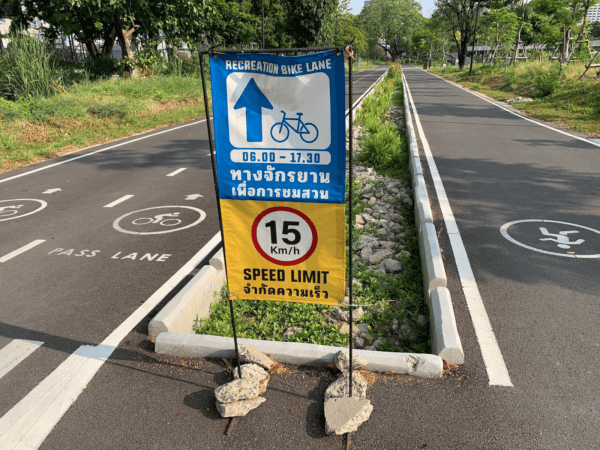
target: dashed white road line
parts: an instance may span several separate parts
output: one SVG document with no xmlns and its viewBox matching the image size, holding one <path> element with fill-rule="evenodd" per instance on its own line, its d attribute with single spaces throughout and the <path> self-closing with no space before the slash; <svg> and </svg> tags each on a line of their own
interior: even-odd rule
<svg viewBox="0 0 600 450">
<path fill-rule="evenodd" d="M 104 206 L 106 208 L 111 208 L 135 196 L 133 195 L 126 195 Z"/>
<path fill-rule="evenodd" d="M 171 290 L 221 242 L 221 233 L 219 232 L 160 288 L 151 296 L 98 346 L 81 346 L 35 388 L 0 419 L 0 441 L 2 450 L 26 449 L 31 450 L 38 449 L 62 417 L 89 383 L 100 368 L 130 331 L 154 308 L 158 305 Z"/>
<path fill-rule="evenodd" d="M 414 118 L 422 143 L 448 234 L 462 286 L 488 375 L 490 385 L 513 387 L 503 356 L 494 333 L 481 296 L 454 216 L 439 173 L 422 127 L 419 118 L 408 84 L 404 78 L 405 84 Z"/>
<path fill-rule="evenodd" d="M 4 376 L 42 345 L 44 344 L 43 342 L 27 340 L 15 339 L 0 350 L 0 379 Z"/>
<path fill-rule="evenodd" d="M 186 170 L 186 168 L 181 168 L 177 170 L 173 172 L 172 172 L 165 176 L 172 177 Z"/>
<path fill-rule="evenodd" d="M 6 262 L 11 259 L 43 243 L 45 240 L 38 239 L 22 247 L 11 252 L 0 258 L 0 263 L 2 263 Z"/>
</svg>

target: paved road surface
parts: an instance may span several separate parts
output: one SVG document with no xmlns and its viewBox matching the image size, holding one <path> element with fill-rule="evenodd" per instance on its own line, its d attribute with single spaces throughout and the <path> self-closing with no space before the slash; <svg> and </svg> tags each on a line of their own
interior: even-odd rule
<svg viewBox="0 0 600 450">
<path fill-rule="evenodd" d="M 195 265 L 210 254 L 197 254 L 218 232 L 218 221 L 205 121 L 196 121 L 93 148 L 57 159 L 0 175 L 0 350 L 0 418 L 0 448 L 11 448 L 9 440 L 27 434 L 20 431 L 35 422 L 35 414 L 46 414 L 42 421 L 52 426 L 54 398 L 67 399 L 74 380 L 74 373 L 88 351 L 96 352 L 86 358 L 100 360 L 111 354 L 109 347 L 118 345 L 124 328 L 120 324 L 156 293 L 165 295 L 181 280 L 188 281 Z M 121 401 L 131 393 L 129 383 L 152 384 L 153 375 L 139 375 L 135 380 L 115 374 L 109 390 L 116 401 Z M 355 100 L 384 72 L 380 68 L 358 73 L 353 79 Z M 83 397 L 92 396 L 92 403 L 99 401 L 93 392 L 94 380 Z M 114 368 L 122 357 L 112 356 L 108 365 Z M 158 310 L 150 307 L 137 320 Z M 79 448 L 78 444 L 65 443 L 63 448 Z M 41 429 L 35 432 L 44 436 L 51 428 Z M 173 296 L 172 292 L 157 308 Z"/>
</svg>

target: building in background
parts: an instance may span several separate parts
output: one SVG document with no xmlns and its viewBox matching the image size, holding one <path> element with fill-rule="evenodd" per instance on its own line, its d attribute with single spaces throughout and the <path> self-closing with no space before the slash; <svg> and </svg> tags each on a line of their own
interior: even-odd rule
<svg viewBox="0 0 600 450">
<path fill-rule="evenodd" d="M 598 3 L 598 4 L 592 7 L 588 10 L 587 16 L 587 20 L 591 23 L 596 22 L 600 22 L 600 3 Z"/>
</svg>

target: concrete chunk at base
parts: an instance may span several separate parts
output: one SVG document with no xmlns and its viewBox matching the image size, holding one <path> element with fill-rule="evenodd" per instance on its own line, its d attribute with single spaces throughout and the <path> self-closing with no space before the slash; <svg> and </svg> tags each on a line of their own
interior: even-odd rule
<svg viewBox="0 0 600 450">
<path fill-rule="evenodd" d="M 339 435 L 356 431 L 361 424 L 365 422 L 369 418 L 373 408 L 369 400 L 356 398 L 344 397 L 346 398 L 330 399 L 325 402 L 326 433 L 330 435 L 334 434 Z"/>
<path fill-rule="evenodd" d="M 439 356 L 450 365 L 460 364 L 464 363 L 464 354 L 459 334 L 457 328 L 449 289 L 442 287 L 431 290 L 427 299 L 431 318 L 430 325 L 431 340 L 433 353 Z"/>
</svg>

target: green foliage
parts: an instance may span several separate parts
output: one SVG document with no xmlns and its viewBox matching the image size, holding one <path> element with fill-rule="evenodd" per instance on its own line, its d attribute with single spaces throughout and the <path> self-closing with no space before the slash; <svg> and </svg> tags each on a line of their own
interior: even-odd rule
<svg viewBox="0 0 600 450">
<path fill-rule="evenodd" d="M 538 96 L 545 97 L 551 95 L 559 89 L 561 84 L 558 73 L 552 73 L 548 72 L 543 74 L 536 76 L 533 80 Z"/>
<path fill-rule="evenodd" d="M 412 37 L 422 25 L 423 19 L 420 13 L 421 5 L 413 0 L 373 0 L 361 10 L 358 20 L 358 25 L 366 31 L 368 36 L 368 45 L 372 52 L 381 45 L 381 39 L 389 50 L 394 61 L 404 51 L 412 51 Z"/>
<path fill-rule="evenodd" d="M 47 47 L 43 42 L 20 33 L 8 34 L 10 42 L 5 50 L 0 55 L 0 96 L 8 100 L 13 100 L 32 97 L 33 98 L 49 96 L 53 95 L 62 85 L 62 72 L 58 66 L 54 52 Z"/>
<path fill-rule="evenodd" d="M 116 104 L 105 104 L 93 103 L 88 107 L 88 112 L 102 118 L 107 117 L 113 117 L 125 118 L 130 109 L 125 106 Z"/>
<path fill-rule="evenodd" d="M 402 140 L 398 133 L 397 127 L 391 123 L 387 123 L 379 128 L 376 132 L 367 136 L 361 140 L 360 145 L 363 150 L 358 156 L 358 160 L 366 163 L 378 171 L 384 171 L 392 168 L 397 167 L 401 164 L 403 151 L 402 144 Z"/>
<path fill-rule="evenodd" d="M 238 337 L 263 340 L 282 341 L 284 331 L 291 326 L 302 325 L 303 329 L 286 340 L 292 342 L 302 342 L 323 345 L 348 346 L 348 335 L 339 333 L 339 326 L 327 323 L 326 319 L 327 315 L 332 313 L 334 308 L 328 306 L 298 303 L 239 300 L 233 302 L 237 333 Z M 233 336 L 228 296 L 223 295 L 220 300 L 211 305 L 210 317 L 196 321 L 194 329 L 196 334 L 216 335 L 229 337 Z"/>
<path fill-rule="evenodd" d="M 92 76 L 97 77 L 108 77 L 114 74 L 123 75 L 124 71 L 124 67 L 120 61 L 103 56 L 98 58 L 90 58 L 85 61 L 84 65 L 84 69 L 89 72 Z"/>
<path fill-rule="evenodd" d="M 600 21 L 597 21 L 589 25 L 589 32 L 588 37 L 591 39 L 600 39 Z"/>
<path fill-rule="evenodd" d="M 6 134 L 1 134 L 0 132 L 0 150 L 2 150 L 6 152 L 9 152 L 13 150 L 17 147 L 18 143 L 18 142 L 13 136 Z"/>
</svg>

